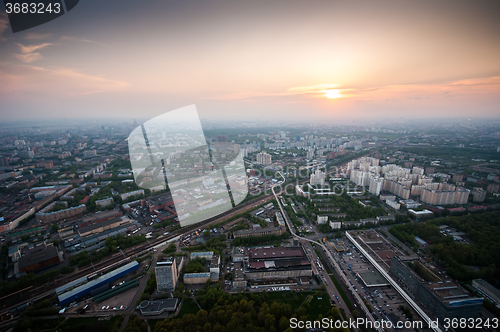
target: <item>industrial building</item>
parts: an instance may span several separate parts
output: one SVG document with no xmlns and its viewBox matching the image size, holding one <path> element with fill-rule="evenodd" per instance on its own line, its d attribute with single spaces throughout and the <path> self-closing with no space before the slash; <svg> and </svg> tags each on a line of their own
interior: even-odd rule
<svg viewBox="0 0 500 332">
<path fill-rule="evenodd" d="M 243 269 L 239 268 L 235 268 L 233 274 L 233 287 L 236 288 L 243 288 L 247 286 L 247 282 L 244 277 L 244 274 Z"/>
<path fill-rule="evenodd" d="M 84 296 L 90 294 L 94 290 L 106 285 L 115 280 L 139 268 L 139 263 L 136 261 L 134 261 L 114 270 L 95 279 L 91 280 L 84 284 L 76 287 L 69 291 L 61 294 L 58 297 L 59 304 L 63 306 Z"/>
<path fill-rule="evenodd" d="M 247 253 L 248 261 L 244 261 L 244 272 L 247 280 L 279 279 L 288 278 L 296 278 L 306 276 L 312 276 L 312 266 L 305 253 L 301 247 L 289 247 L 269 248 L 260 247 L 247 249 Z"/>
<path fill-rule="evenodd" d="M 474 279 L 472 282 L 472 286 L 483 296 L 484 296 L 490 301 L 498 308 L 500 308 L 500 290 L 496 288 L 489 283 L 482 279 Z"/>
<path fill-rule="evenodd" d="M 38 271 L 47 267 L 59 264 L 62 260 L 62 253 L 59 253 L 56 248 L 52 245 L 46 245 L 44 242 L 43 244 L 35 247 L 31 249 L 22 249 L 22 255 L 18 261 L 18 267 L 19 273 L 26 272 L 26 273 Z"/>
<path fill-rule="evenodd" d="M 458 284 L 450 280 L 442 280 L 417 260 L 412 263 L 401 260 L 399 257 L 395 256 L 391 258 L 390 272 L 398 282 L 402 283 L 410 292 L 416 300 L 420 301 L 430 314 L 441 320 L 445 318 L 478 318 L 483 305 L 483 298 L 475 298 Z M 409 264 L 417 265 L 418 273 Z"/>
<path fill-rule="evenodd" d="M 261 228 L 244 230 L 240 230 L 233 233 L 234 238 L 243 238 L 255 236 L 275 235 L 278 236 L 282 235 L 286 230 L 284 227 L 267 227 L 265 228 Z"/>
<path fill-rule="evenodd" d="M 114 218 L 103 221 L 96 223 L 91 224 L 87 226 L 79 227 L 78 230 L 79 235 L 82 237 L 90 236 L 94 234 L 99 234 L 107 230 L 119 227 L 120 226 L 131 223 L 131 220 L 127 219 L 122 219 L 119 217 Z"/>
</svg>

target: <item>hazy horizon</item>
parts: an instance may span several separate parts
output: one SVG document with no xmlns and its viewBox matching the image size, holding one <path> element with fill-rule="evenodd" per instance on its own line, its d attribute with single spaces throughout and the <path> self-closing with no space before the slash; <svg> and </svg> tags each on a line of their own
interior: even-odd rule
<svg viewBox="0 0 500 332">
<path fill-rule="evenodd" d="M 15 34 L 11 32 L 6 14 L 0 14 L 0 112 L 3 123 L 65 119 L 72 121 L 80 119 L 135 119 L 139 122 L 194 103 L 201 118 L 208 121 L 317 122 L 325 121 L 329 124 L 372 121 L 404 121 L 408 119 L 500 119 L 500 21 L 496 18 L 500 8 L 499 1 L 364 1 L 352 2 L 330 1 L 299 2 L 295 1 L 251 2 L 210 1 L 196 2 L 120 2 L 119 7 L 110 3 L 81 1 L 72 11 L 49 23 Z"/>
</svg>

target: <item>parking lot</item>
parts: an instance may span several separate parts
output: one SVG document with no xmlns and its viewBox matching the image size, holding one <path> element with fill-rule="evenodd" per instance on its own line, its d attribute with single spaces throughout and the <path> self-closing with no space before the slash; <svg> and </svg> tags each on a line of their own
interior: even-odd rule
<svg viewBox="0 0 500 332">
<path fill-rule="evenodd" d="M 331 251 L 335 253 L 334 257 L 340 265 L 349 282 L 354 286 L 355 290 L 365 302 L 371 311 L 374 318 L 382 320 L 390 320 L 394 322 L 394 320 L 405 321 L 410 319 L 399 308 L 400 304 L 406 307 L 410 307 L 388 283 L 366 258 L 358 252 L 359 251 L 346 240 L 346 250 L 337 253 L 333 244 Z M 422 319 L 411 309 L 414 321 Z M 388 247 L 386 246 L 380 247 L 374 246 L 384 252 Z M 415 331 L 412 329 L 405 329 L 403 328 L 396 331 Z M 418 329 L 422 331 L 426 331 L 431 329 Z"/>
</svg>

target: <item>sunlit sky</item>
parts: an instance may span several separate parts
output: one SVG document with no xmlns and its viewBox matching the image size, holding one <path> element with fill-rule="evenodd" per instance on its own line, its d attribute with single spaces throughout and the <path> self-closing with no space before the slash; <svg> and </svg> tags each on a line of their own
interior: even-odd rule
<svg viewBox="0 0 500 332">
<path fill-rule="evenodd" d="M 0 115 L 3 121 L 24 119 L 106 117 L 140 118 L 149 117 L 195 103 L 202 118 L 233 120 L 325 120 L 420 117 L 500 117 L 500 1 L 469 0 L 319 1 L 136 1 L 93 1 L 83 0 L 66 15 L 43 25 L 13 34 L 5 13 L 0 14 Z"/>
</svg>

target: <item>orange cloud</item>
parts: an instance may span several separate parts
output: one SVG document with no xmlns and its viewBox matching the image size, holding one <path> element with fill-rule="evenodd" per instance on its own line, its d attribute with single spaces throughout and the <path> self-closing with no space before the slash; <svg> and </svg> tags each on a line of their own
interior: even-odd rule
<svg viewBox="0 0 500 332">
<path fill-rule="evenodd" d="M 4 95 L 0 95 L 0 99 L 4 99 L 11 98 L 10 93 L 25 92 L 43 94 L 48 96 L 67 97 L 125 90 L 131 85 L 125 81 L 110 79 L 100 76 L 83 73 L 70 68 L 50 68 L 52 69 L 29 65 L 14 65 L 10 63 L 0 63 L 0 86 Z"/>
</svg>

